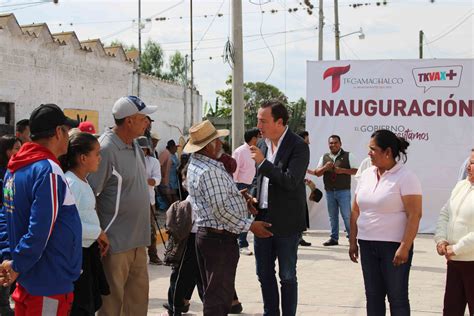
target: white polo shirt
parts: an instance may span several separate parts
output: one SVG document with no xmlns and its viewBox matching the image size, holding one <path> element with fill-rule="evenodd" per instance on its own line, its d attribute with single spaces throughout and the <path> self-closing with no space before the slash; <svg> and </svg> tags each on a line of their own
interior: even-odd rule
<svg viewBox="0 0 474 316">
<path fill-rule="evenodd" d="M 283 140 L 288 130 L 287 126 L 284 132 L 280 137 L 274 152 L 273 152 L 272 148 L 272 144 L 270 139 L 266 138 L 265 141 L 267 148 L 266 160 L 267 160 L 273 164 L 277 155 L 278 151 Z M 262 179 L 260 197 L 259 206 L 262 210 L 268 208 L 268 194 L 269 178 L 264 176 Z M 265 160 L 260 163 L 259 168 L 263 163 Z"/>
<path fill-rule="evenodd" d="M 422 195 L 421 185 L 416 175 L 405 167 L 403 163 L 399 162 L 391 169 L 386 171 L 378 180 L 377 173 L 377 167 L 373 166 L 364 171 L 359 180 L 355 193 L 360 212 L 357 222 L 358 230 L 357 238 L 362 240 L 381 241 L 401 242 L 403 238 L 407 222 L 407 215 L 402 200 L 402 196 L 409 195 Z"/>
</svg>

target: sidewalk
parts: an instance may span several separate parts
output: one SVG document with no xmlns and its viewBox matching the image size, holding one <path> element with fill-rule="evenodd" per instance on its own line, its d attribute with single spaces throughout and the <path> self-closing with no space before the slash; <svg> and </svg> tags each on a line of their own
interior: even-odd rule
<svg viewBox="0 0 474 316">
<path fill-rule="evenodd" d="M 320 231 L 310 231 L 303 237 L 313 245 L 309 247 L 300 247 L 298 255 L 298 271 L 299 293 L 298 315 L 366 315 L 365 308 L 365 298 L 362 274 L 360 264 L 355 264 L 350 261 L 348 255 L 348 243 L 346 239 L 341 240 L 340 246 L 323 247 L 322 243 L 328 238 L 328 233 Z M 415 241 L 415 252 L 410 277 L 410 298 L 412 315 L 442 315 L 442 310 L 445 280 L 445 258 L 437 255 L 432 235 L 418 235 Z M 241 256 L 237 272 L 236 287 L 239 298 L 243 305 L 244 311 L 243 315 L 262 315 L 262 302 L 259 284 L 255 272 L 255 261 L 254 256 Z M 150 279 L 150 294 L 149 315 L 159 315 L 166 310 L 161 305 L 166 302 L 170 271 L 169 267 L 149 265 Z M 190 312 L 186 315 L 202 315 L 202 305 L 195 290 L 191 303 Z M 159 244 L 159 252 L 164 249 Z"/>
</svg>

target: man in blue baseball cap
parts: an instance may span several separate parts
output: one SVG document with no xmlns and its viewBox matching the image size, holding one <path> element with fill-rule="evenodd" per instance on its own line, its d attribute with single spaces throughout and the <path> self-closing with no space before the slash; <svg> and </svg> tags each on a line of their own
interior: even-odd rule
<svg viewBox="0 0 474 316">
<path fill-rule="evenodd" d="M 88 180 L 97 197 L 97 210 L 102 229 L 107 233 L 110 241 L 110 251 L 103 259 L 104 270 L 110 287 L 110 295 L 103 297 L 103 304 L 97 315 L 124 315 L 143 316 L 147 314 L 149 285 L 146 248 L 150 243 L 150 206 L 144 154 L 137 142 L 136 139 L 144 134 L 148 121 L 146 116 L 156 111 L 156 107 L 148 106 L 136 96 L 126 96 L 118 99 L 111 110 L 115 121 L 115 126 L 105 131 L 99 139 L 101 148 L 100 152 L 102 158 L 98 172 L 90 175 Z"/>
</svg>

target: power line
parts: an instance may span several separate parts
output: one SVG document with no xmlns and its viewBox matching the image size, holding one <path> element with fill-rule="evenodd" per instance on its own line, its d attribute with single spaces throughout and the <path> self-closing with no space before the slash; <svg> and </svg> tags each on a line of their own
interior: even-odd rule
<svg viewBox="0 0 474 316">
<path fill-rule="evenodd" d="M 217 16 L 217 14 L 222 8 L 225 2 L 225 0 L 223 0 L 217 11 L 217 12 L 214 16 L 211 22 L 208 26 L 203 35 L 199 41 L 194 49 L 196 51 L 200 44 L 207 34 L 209 30 L 213 24 Z"/>
<path fill-rule="evenodd" d="M 37 2 L 35 3 L 30 3 L 29 5 L 25 5 L 19 8 L 10 9 L 7 11 L 0 11 L 1 13 L 5 12 L 9 12 L 16 11 L 24 9 L 38 6 L 43 5 L 49 3 L 47 2 Z"/>
<path fill-rule="evenodd" d="M 302 16 L 298 13 L 305 10 L 307 6 L 300 5 L 296 5 L 286 10 L 285 9 L 281 10 L 275 8 L 266 10 L 256 11 L 250 11 L 242 13 L 245 15 L 252 14 L 256 14 L 267 13 L 274 14 L 288 11 L 292 17 L 302 25 L 305 26 L 301 21 Z M 69 25 L 71 26 L 76 25 L 99 24 L 111 24 L 115 23 L 136 22 L 136 19 L 127 19 L 125 20 L 113 20 L 93 21 L 69 22 L 49 23 L 47 24 L 54 25 Z M 150 22 L 154 21 L 159 22 L 165 22 L 171 20 L 177 20 L 190 19 L 190 16 L 182 16 L 160 17 L 156 17 L 161 14 L 165 12 L 162 11 L 148 18 L 144 19 L 146 22 Z M 230 16 L 229 13 L 219 13 L 213 14 L 194 15 L 192 19 L 203 18 L 205 19 L 210 18 L 216 19 L 214 18 L 221 17 Z M 339 6 L 341 7 L 346 6 L 350 7 L 354 5 L 353 3 L 340 3 Z M 363 3 L 369 5 L 384 1 L 383 0 L 379 0 L 381 1 L 365 2 Z M 11 6 L 16 6 L 25 5 L 25 3 L 21 4 L 8 5 Z M 325 8 L 332 8 L 335 6 L 328 5 L 330 6 L 325 6 Z M 278 4 L 283 7 L 280 0 Z M 41 1 L 42 4 L 46 1 Z M 30 2 L 33 3 L 40 3 L 38 2 Z M 316 9 L 317 7 L 313 7 Z"/>
<path fill-rule="evenodd" d="M 166 12 L 180 5 L 185 1 L 183 0 L 181 0 L 176 4 L 169 7 L 155 14 L 151 15 L 148 19 L 152 19 L 157 16 Z M 99 38 L 103 39 L 106 39 L 112 37 L 121 33 L 128 30 L 133 27 L 133 26 L 133 25 L 120 30 L 108 35 Z M 137 27 L 141 27 L 140 25 Z"/>
<path fill-rule="evenodd" d="M 346 46 L 349 49 L 356 58 L 360 60 L 361 59 L 358 54 L 356 54 L 354 50 L 349 46 L 345 40 L 346 39 L 341 39 L 341 41 L 345 47 Z"/>
<path fill-rule="evenodd" d="M 433 43 L 443 38 L 455 30 L 470 18 L 474 15 L 474 10 L 471 10 L 471 12 L 469 12 L 467 16 L 466 16 L 458 23 L 448 29 L 447 31 L 443 32 L 437 36 L 431 41 L 424 44 L 424 45 L 428 45 Z"/>
<path fill-rule="evenodd" d="M 273 53 L 271 49 L 267 43 L 264 36 L 262 31 L 264 18 L 263 13 L 261 15 L 261 19 L 259 31 L 261 38 L 268 50 L 271 55 L 272 60 L 272 64 L 271 69 L 268 75 L 264 81 L 262 82 L 266 83 L 268 79 L 269 79 L 273 72 L 275 64 L 275 58 Z M 262 8 L 262 4 L 260 1 L 259 5 L 261 10 L 263 11 Z M 286 41 L 285 44 L 286 46 Z"/>
<path fill-rule="evenodd" d="M 432 50 L 432 45 L 426 45 L 430 54 L 431 58 L 435 58 Z M 429 42 L 429 40 L 426 35 L 424 31 L 422 34 L 422 35 L 425 40 L 425 44 L 427 42 Z"/>
<path fill-rule="evenodd" d="M 52 0 L 48 1 L 49 0 L 42 0 L 44 1 L 27 2 L 12 4 L 0 5 L 0 8 L 7 7 L 25 6 L 25 5 L 27 6 L 35 4 L 41 4 L 50 3 L 54 2 Z"/>
<path fill-rule="evenodd" d="M 275 32 L 263 33 L 264 36 L 272 36 L 282 34 L 294 33 L 301 32 L 305 32 L 315 30 L 318 28 L 315 26 L 313 27 L 305 28 L 288 30 L 286 31 L 279 31 Z M 160 43 L 160 45 L 164 45 L 183 44 L 189 44 L 189 41 L 179 41 L 175 42 L 166 42 Z M 204 39 L 203 42 L 206 41 L 210 42 L 213 41 L 220 41 L 225 40 L 228 38 L 226 37 L 218 37 L 220 38 L 216 38 Z M 244 38 L 261 37 L 261 33 L 255 33 L 257 34 L 252 34 L 243 36 Z"/>
<path fill-rule="evenodd" d="M 286 44 L 294 43 L 299 42 L 306 41 L 312 39 L 314 40 L 314 36 L 310 36 L 312 37 L 307 37 L 291 41 L 287 41 Z M 257 51 L 262 50 L 264 50 L 269 49 L 265 46 L 263 47 L 261 47 L 253 49 L 245 50 L 244 53 L 248 53 Z M 210 60 L 217 58 L 221 58 L 223 56 L 221 55 L 217 56 L 210 56 L 206 58 L 203 58 L 195 59 L 195 61 Z M 279 44 L 271 45 L 268 47 L 275 47 L 284 46 L 285 44 L 286 43 L 281 43 Z"/>
</svg>

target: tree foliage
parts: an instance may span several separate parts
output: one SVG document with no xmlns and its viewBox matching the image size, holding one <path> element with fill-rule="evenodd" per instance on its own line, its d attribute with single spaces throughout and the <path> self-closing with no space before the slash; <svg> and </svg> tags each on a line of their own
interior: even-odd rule
<svg viewBox="0 0 474 316">
<path fill-rule="evenodd" d="M 167 67 L 165 67 L 165 57 L 164 52 L 160 44 L 152 40 L 148 40 L 146 43 L 141 55 L 141 59 L 140 68 L 142 73 L 158 77 L 159 78 L 183 84 L 187 84 L 185 57 L 178 51 L 177 51 L 169 57 Z M 128 45 L 116 39 L 111 42 L 109 46 L 116 46 L 121 45 L 126 52 L 132 51 L 138 49 L 133 45 Z"/>
<path fill-rule="evenodd" d="M 257 114 L 260 104 L 264 101 L 272 99 L 276 99 L 286 104 L 290 115 L 290 118 L 288 124 L 293 131 L 298 131 L 304 129 L 305 123 L 306 101 L 302 98 L 295 102 L 288 102 L 287 96 L 275 86 L 262 82 L 246 82 L 244 85 L 244 100 L 245 124 L 246 128 L 256 127 L 257 123 Z M 217 90 L 218 100 L 217 99 L 215 109 L 228 109 L 227 111 L 223 110 L 215 112 L 222 117 L 231 116 L 232 92 L 232 79 L 230 76 L 226 81 L 227 89 Z"/>
<path fill-rule="evenodd" d="M 160 78 L 164 78 L 163 66 L 164 64 L 164 53 L 159 43 L 155 42 L 151 40 L 148 40 L 145 45 L 145 47 L 141 55 L 140 68 L 141 72 L 147 74 L 155 76 Z"/>
<path fill-rule="evenodd" d="M 114 39 L 110 44 L 110 46 L 122 46 L 125 52 L 134 51 L 132 50 L 137 50 L 137 49 L 133 44 L 131 45 L 126 44 L 121 41 L 117 39 Z"/>
<path fill-rule="evenodd" d="M 174 54 L 169 57 L 169 61 L 168 64 L 169 71 L 164 74 L 165 79 L 183 84 L 186 84 L 187 80 L 186 75 L 186 68 L 185 59 L 183 55 L 178 51 L 177 50 Z"/>
</svg>

